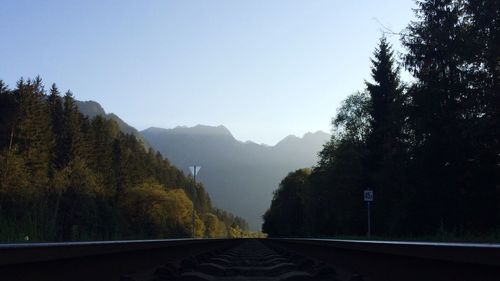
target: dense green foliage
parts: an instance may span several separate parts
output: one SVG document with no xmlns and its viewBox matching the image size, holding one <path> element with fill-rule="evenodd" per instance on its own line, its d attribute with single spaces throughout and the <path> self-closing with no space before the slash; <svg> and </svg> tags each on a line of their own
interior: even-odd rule
<svg viewBox="0 0 500 281">
<path fill-rule="evenodd" d="M 15 89 L 11 90 L 0 80 L 0 240 L 5 241 L 16 241 L 26 238 L 37 241 L 56 241 L 147 238 L 183 237 L 191 235 L 192 201 L 195 197 L 196 237 L 240 236 L 248 226 L 244 220 L 212 206 L 208 195 L 201 184 L 197 183 L 195 194 L 193 181 L 172 165 L 158 153 L 145 147 L 135 136 L 121 132 L 116 122 L 97 116 L 90 120 L 80 113 L 70 92 L 61 97 L 57 88 L 54 84 L 47 95 L 40 77 L 33 80 L 20 80 Z"/>
<path fill-rule="evenodd" d="M 372 59 L 372 81 L 366 83 L 365 91 L 352 95 L 346 99 L 333 120 L 334 133 L 330 141 L 320 153 L 320 161 L 312 171 L 298 170 L 288 175 L 275 193 L 271 206 L 264 216 L 263 232 L 276 236 L 292 236 L 363 235 L 366 231 L 366 207 L 363 201 L 363 190 L 370 188 L 374 190 L 375 200 L 372 205 L 373 221 L 373 232 L 380 236 L 422 236 L 448 233 L 458 236 L 483 235 L 500 230 L 500 115 L 500 2 L 483 0 L 451 0 L 441 1 L 427 0 L 417 2 L 417 20 L 411 23 L 402 35 L 402 41 L 407 50 L 401 63 L 415 78 L 410 85 L 400 85 L 397 63 L 388 43 L 383 37 Z"/>
</svg>

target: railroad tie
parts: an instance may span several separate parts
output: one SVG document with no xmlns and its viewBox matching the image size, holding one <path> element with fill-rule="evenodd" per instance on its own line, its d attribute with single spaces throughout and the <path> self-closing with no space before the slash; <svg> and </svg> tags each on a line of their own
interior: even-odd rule
<svg viewBox="0 0 500 281">
<path fill-rule="evenodd" d="M 256 240 L 248 240 L 235 247 L 222 251 L 207 253 L 187 258 L 181 261 L 178 267 L 171 264 L 157 269 L 151 281 L 220 281 L 229 280 L 242 281 L 246 280 L 251 281 L 337 281 L 335 270 L 325 264 L 297 254 L 288 252 L 280 249 L 279 251 L 270 248 Z"/>
</svg>

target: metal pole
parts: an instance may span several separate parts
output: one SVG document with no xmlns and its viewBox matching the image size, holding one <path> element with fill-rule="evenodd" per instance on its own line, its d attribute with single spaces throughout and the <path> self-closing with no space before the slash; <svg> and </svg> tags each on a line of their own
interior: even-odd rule
<svg viewBox="0 0 500 281">
<path fill-rule="evenodd" d="M 367 216 L 368 234 L 367 232 L 368 238 L 371 238 L 371 225 L 370 208 L 370 201 L 367 201 Z"/>
<path fill-rule="evenodd" d="M 193 192 L 192 207 L 192 238 L 195 238 L 195 207 L 196 189 L 196 166 L 195 164 L 193 172 L 194 184 Z"/>
</svg>

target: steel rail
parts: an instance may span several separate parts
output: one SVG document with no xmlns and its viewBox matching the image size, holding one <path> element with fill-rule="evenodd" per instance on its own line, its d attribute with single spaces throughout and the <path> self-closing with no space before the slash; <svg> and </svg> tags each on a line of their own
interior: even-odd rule
<svg viewBox="0 0 500 281">
<path fill-rule="evenodd" d="M 221 241 L 223 239 L 160 239 L 156 240 L 129 240 L 107 241 L 68 242 L 38 243 L 24 243 L 0 244 L 0 265 L 38 262 L 54 260 L 67 259 L 89 256 L 114 254 L 123 252 L 138 251 L 168 247 L 194 245 L 202 243 Z"/>
<path fill-rule="evenodd" d="M 166 239 L 164 240 L 146 240 L 112 241 L 48 243 L 0 244 L 0 280 L 120 280 L 121 276 L 137 272 L 153 270 L 164 265 L 168 262 L 177 262 L 190 256 L 232 246 L 238 243 L 239 239 Z"/>
<path fill-rule="evenodd" d="M 300 243 L 308 245 L 318 245 L 344 249 L 355 250 L 384 254 L 388 254 L 411 257 L 456 262 L 500 266 L 500 244 L 486 243 L 460 243 L 438 242 L 424 242 L 402 241 L 380 241 L 358 240 L 324 239 L 283 238 L 276 238 L 272 240 L 281 240 L 290 243 Z"/>
<path fill-rule="evenodd" d="M 415 242 L 401 241 L 369 241 L 325 239 L 279 238 L 260 239 L 267 245 L 274 248 L 280 248 L 287 252 L 292 252 L 327 263 L 338 271 L 340 280 L 348 280 L 352 274 L 361 274 L 365 281 L 392 280 L 493 280 L 500 280 L 500 244 Z M 170 239 L 166 240 L 143 240 L 121 241 L 54 243 L 0 244 L 0 280 L 119 280 L 121 276 L 132 273 L 151 271 L 169 262 L 176 263 L 188 257 L 202 253 L 236 246 L 242 239 Z"/>
<path fill-rule="evenodd" d="M 278 238 L 270 238 L 265 240 L 268 245 L 281 247 L 288 250 L 292 250 L 306 256 L 315 257 L 328 263 L 334 267 L 351 273 L 356 272 L 364 276 L 369 280 L 469 280 L 473 281 L 480 280 L 500 280 L 500 245 L 488 243 L 444 243 L 426 242 L 347 240 L 327 239 Z"/>
</svg>

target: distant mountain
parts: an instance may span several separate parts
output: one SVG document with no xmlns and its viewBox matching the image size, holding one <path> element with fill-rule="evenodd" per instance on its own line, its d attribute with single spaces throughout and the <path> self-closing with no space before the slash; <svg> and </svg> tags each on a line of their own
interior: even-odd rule
<svg viewBox="0 0 500 281">
<path fill-rule="evenodd" d="M 139 132 L 139 131 L 125 122 L 119 117 L 113 113 L 106 113 L 102 106 L 98 102 L 92 101 L 76 101 L 76 104 L 80 112 L 90 118 L 90 119 L 96 116 L 102 116 L 108 119 L 114 120 L 118 125 L 121 131 L 125 133 L 134 135 L 137 139 L 143 143 L 146 148 L 149 148 L 150 146 L 144 138 Z"/>
<path fill-rule="evenodd" d="M 249 222 L 251 229 L 256 230 L 260 229 L 262 221 L 261 216 L 270 205 L 273 190 L 277 188 L 282 178 L 295 169 L 313 166 L 317 161 L 317 154 L 321 149 L 324 143 L 330 139 L 330 135 L 321 131 L 306 134 L 301 138 L 293 135 L 286 137 L 274 146 L 263 145 L 248 141 L 244 142 L 236 140 L 228 129 L 223 126 L 214 127 L 210 126 L 199 125 L 194 127 L 177 127 L 173 129 L 150 128 L 140 132 L 154 149 L 158 150 L 176 166 L 186 171 L 189 166 L 194 164 L 201 165 L 202 169 L 197 177 L 205 186 L 215 204 L 220 207 L 243 217 Z"/>
<path fill-rule="evenodd" d="M 94 101 L 76 101 L 79 110 L 85 115 L 92 118 L 98 115 L 116 121 L 122 132 L 132 134 L 144 143 L 146 148 L 151 147 L 159 151 L 173 164 L 187 173 L 187 168 L 194 164 L 201 165 L 202 169 L 197 178 L 202 182 L 209 193 L 215 205 L 229 211 L 246 219 L 253 230 L 260 230 L 262 221 L 261 216 L 270 205 L 272 193 L 278 186 L 282 178 L 295 169 L 313 166 L 317 161 L 317 154 L 331 135 L 320 131 L 306 134 L 302 137 L 291 135 L 286 137 L 274 146 L 259 144 L 250 141 L 242 142 L 234 138 L 230 131 L 225 126 L 208 126 L 200 125 L 193 127 L 177 127 L 173 129 L 149 128 L 141 132 L 129 125 L 116 115 L 112 113 L 107 113 L 100 104 Z"/>
</svg>

